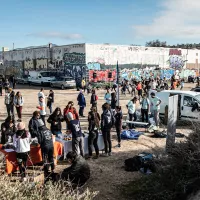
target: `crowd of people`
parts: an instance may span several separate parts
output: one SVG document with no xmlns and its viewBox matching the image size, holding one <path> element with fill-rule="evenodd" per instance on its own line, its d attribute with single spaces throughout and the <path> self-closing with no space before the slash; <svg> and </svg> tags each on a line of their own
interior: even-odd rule
<svg viewBox="0 0 200 200">
<path fill-rule="evenodd" d="M 15 94 L 14 90 L 8 86 L 5 92 L 5 103 L 7 111 L 7 117 L 4 123 L 1 124 L 1 143 L 5 145 L 12 142 L 16 152 L 16 156 L 22 178 L 24 181 L 26 178 L 26 167 L 27 159 L 29 158 L 30 146 L 33 141 L 37 141 L 40 145 L 43 159 L 43 170 L 47 175 L 51 166 L 51 173 L 53 173 L 55 168 L 53 156 L 54 149 L 53 140 L 53 135 L 58 138 L 62 138 L 63 131 L 62 122 L 65 122 L 66 126 L 66 133 L 71 134 L 72 140 L 72 152 L 68 152 L 66 159 L 72 164 L 70 168 L 65 169 L 60 177 L 65 180 L 68 178 L 76 183 L 83 183 L 89 178 L 90 174 L 89 166 L 84 158 L 89 159 L 93 158 L 98 160 L 99 156 L 99 150 L 98 143 L 99 133 L 102 133 L 104 144 L 104 157 L 112 156 L 111 128 L 115 128 L 116 132 L 118 145 L 116 147 L 121 148 L 121 135 L 123 119 L 123 112 L 127 112 L 128 127 L 131 129 L 135 128 L 134 121 L 149 122 L 149 116 L 152 115 L 155 121 L 157 127 L 159 127 L 159 112 L 161 101 L 153 91 L 157 89 L 175 89 L 175 80 L 173 76 L 169 87 L 168 81 L 159 79 L 160 78 L 138 81 L 134 80 L 128 81 L 124 80 L 121 85 L 122 94 L 126 94 L 126 90 L 134 97 L 126 104 L 127 110 L 122 112 L 122 107 L 119 105 L 117 97 L 117 84 L 114 84 L 112 88 L 107 87 L 104 97 L 105 102 L 101 105 L 98 105 L 98 96 L 95 89 L 91 89 L 90 110 L 87 116 L 88 124 L 88 157 L 85 156 L 84 147 L 84 134 L 81 127 L 80 120 L 81 118 L 85 117 L 84 112 L 86 105 L 85 93 L 86 85 L 85 81 L 82 81 L 82 88 L 79 92 L 77 99 L 79 109 L 78 113 L 73 101 L 69 101 L 63 111 L 60 107 L 56 107 L 53 111 L 54 99 L 54 93 L 51 89 L 48 96 L 45 96 L 43 87 L 38 94 L 38 103 L 32 117 L 29 122 L 27 131 L 25 128 L 25 124 L 22 120 L 22 109 L 25 101 L 22 95 L 19 91 Z M 139 120 L 136 111 L 139 106 L 141 109 L 141 117 Z M 16 108 L 18 119 L 16 124 L 15 118 L 14 107 Z M 46 120 L 47 112 L 48 107 L 50 114 Z M 50 124 L 50 129 L 47 128 L 46 122 Z M 92 152 L 93 146 L 95 151 L 95 157 Z M 180 83 L 182 89 L 185 83 Z M 98 108 L 102 108 L 101 114 Z"/>
</svg>

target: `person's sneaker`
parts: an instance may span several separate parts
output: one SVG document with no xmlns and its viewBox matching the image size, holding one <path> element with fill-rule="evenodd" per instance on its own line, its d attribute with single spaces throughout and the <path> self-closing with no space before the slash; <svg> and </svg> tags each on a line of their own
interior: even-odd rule
<svg viewBox="0 0 200 200">
<path fill-rule="evenodd" d="M 109 153 L 105 153 L 101 156 L 106 157 L 110 156 L 107 154 Z"/>
<path fill-rule="evenodd" d="M 112 152 L 109 152 L 108 155 L 111 156 L 112 156 Z"/>
<path fill-rule="evenodd" d="M 120 142 L 118 145 L 119 149 L 121 146 Z"/>
</svg>

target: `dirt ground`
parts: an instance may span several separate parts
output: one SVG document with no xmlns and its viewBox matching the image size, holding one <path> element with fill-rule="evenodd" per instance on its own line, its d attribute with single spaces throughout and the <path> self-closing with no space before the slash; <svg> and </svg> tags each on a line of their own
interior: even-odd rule
<svg viewBox="0 0 200 200">
<path fill-rule="evenodd" d="M 135 180 L 141 177 L 143 175 L 139 172 L 126 172 L 123 168 L 124 164 L 124 160 L 144 151 L 149 152 L 156 152 L 158 153 L 165 150 L 165 146 L 166 140 L 162 139 L 151 138 L 149 134 L 145 134 L 141 136 L 138 140 L 123 140 L 121 148 L 117 148 L 116 132 L 113 129 L 112 133 L 112 137 L 113 155 L 109 157 L 101 157 L 97 160 L 92 160 L 88 161 L 90 165 L 91 169 L 91 178 L 86 185 L 90 190 L 95 191 L 100 191 L 96 199 L 103 200 L 110 199 L 108 200 L 124 199 L 121 193 L 121 186 L 129 181 Z M 26 123 L 26 128 L 30 119 L 38 104 L 38 99 L 37 95 L 40 89 L 40 87 L 35 86 L 17 85 L 15 92 L 20 91 L 24 98 L 25 102 L 23 108 L 22 120 Z M 78 110 L 77 100 L 77 96 L 79 92 L 75 90 L 60 90 L 54 89 L 55 97 L 55 103 L 53 104 L 53 108 L 60 107 L 62 111 L 69 101 L 74 101 L 74 105 Z M 4 96 L 0 98 L 0 123 L 7 117 L 6 110 L 4 103 Z M 123 114 L 127 113 L 126 105 L 131 98 L 130 94 L 120 97 L 120 104 L 122 107 Z M 101 106 L 104 102 L 104 98 L 105 90 L 98 90 L 97 94 L 99 98 L 98 103 L 98 110 L 101 115 Z M 85 94 L 87 106 L 84 112 L 86 116 L 90 108 L 90 95 Z M 177 132 L 187 134 L 188 134 L 192 131 L 186 128 L 181 128 L 179 126 Z M 87 120 L 82 118 L 81 121 L 81 125 L 85 131 L 86 130 L 87 124 Z M 185 90 L 189 90 L 195 85 L 191 84 L 185 84 Z M 49 88 L 45 88 L 45 95 L 48 95 Z M 61 169 L 65 167 L 65 165 L 61 165 L 56 168 Z M 65 124 L 63 122 L 63 128 L 65 128 Z M 141 131 L 144 131 L 144 129 L 137 129 Z M 47 110 L 47 114 L 49 114 L 49 110 Z M 178 138 L 177 141 L 181 141 Z"/>
</svg>

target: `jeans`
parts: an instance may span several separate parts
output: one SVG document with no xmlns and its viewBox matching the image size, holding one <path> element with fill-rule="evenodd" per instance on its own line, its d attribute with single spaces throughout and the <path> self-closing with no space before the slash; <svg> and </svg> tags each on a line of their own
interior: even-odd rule
<svg viewBox="0 0 200 200">
<path fill-rule="evenodd" d="M 47 173 L 48 173 L 49 169 L 49 166 L 51 166 L 51 170 L 54 170 L 55 167 L 54 162 L 54 156 L 53 158 L 54 151 L 54 147 L 52 146 L 46 146 L 41 148 L 43 161 L 44 167 L 44 172 Z"/>
<path fill-rule="evenodd" d="M 111 141 L 111 139 L 110 130 L 102 130 L 102 133 L 104 141 L 105 149 L 105 153 L 110 153 L 111 151 L 112 146 Z"/>
<path fill-rule="evenodd" d="M 50 114 L 52 114 L 53 110 L 52 106 L 52 102 L 49 106 Z"/>
<path fill-rule="evenodd" d="M 60 131 L 52 131 L 53 135 L 57 135 L 55 136 L 58 137 L 62 135 L 62 132 Z"/>
<path fill-rule="evenodd" d="M 17 161 L 19 168 L 22 179 L 24 177 L 26 177 L 26 169 L 28 156 L 29 152 L 24 152 L 26 153 L 17 153 L 16 155 Z"/>
<path fill-rule="evenodd" d="M 132 121 L 134 117 L 134 121 L 138 120 L 137 119 L 136 112 L 135 112 L 132 114 L 129 113 L 129 121 Z M 134 124 L 130 123 L 129 124 L 129 128 L 131 129 L 135 127 Z"/>
<path fill-rule="evenodd" d="M 83 117 L 84 107 L 79 107 L 79 114 L 81 117 L 82 115 Z"/>
<path fill-rule="evenodd" d="M 84 156 L 84 148 L 83 150 L 84 146 L 84 140 L 83 136 L 80 137 L 72 138 L 72 151 L 76 153 L 78 156 L 79 149 L 80 151 L 80 155 L 83 156 Z"/>
<path fill-rule="evenodd" d="M 6 104 L 7 112 L 8 116 L 13 116 L 14 114 L 13 109 L 14 111 L 14 106 L 10 104 Z"/>
<path fill-rule="evenodd" d="M 160 122 L 159 115 L 159 110 L 153 110 L 153 114 L 156 125 L 157 126 L 159 126 L 159 120 Z"/>
<path fill-rule="evenodd" d="M 46 126 L 45 117 L 45 115 L 40 115 L 41 118 L 45 126 Z"/>
<path fill-rule="evenodd" d="M 141 109 L 142 121 L 143 123 L 144 121 L 144 115 L 147 123 L 148 123 L 148 109 Z"/>
<path fill-rule="evenodd" d="M 22 117 L 22 106 L 18 106 L 20 107 L 16 107 L 17 114 L 19 119 L 23 118 Z"/>
<path fill-rule="evenodd" d="M 117 136 L 118 142 L 119 143 L 121 143 L 121 127 L 116 127 Z"/>
<path fill-rule="evenodd" d="M 99 155 L 98 140 L 98 131 L 96 130 L 92 130 L 94 131 L 90 131 L 88 139 L 88 148 L 89 156 L 92 156 L 92 147 L 94 144 L 95 151 L 97 156 Z"/>
</svg>

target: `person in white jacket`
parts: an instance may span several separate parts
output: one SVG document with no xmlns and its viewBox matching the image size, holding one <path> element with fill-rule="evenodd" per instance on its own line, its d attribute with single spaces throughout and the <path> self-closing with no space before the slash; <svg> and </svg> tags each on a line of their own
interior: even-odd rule
<svg viewBox="0 0 200 200">
<path fill-rule="evenodd" d="M 22 180 L 25 181 L 26 179 L 26 169 L 28 157 L 30 150 L 31 136 L 29 132 L 25 130 L 25 124 L 22 122 L 21 122 L 17 124 L 17 130 L 16 134 L 13 137 L 13 143 L 14 149 L 15 147 L 17 161 L 19 168 Z"/>
<path fill-rule="evenodd" d="M 14 99 L 14 105 L 15 105 L 18 117 L 18 120 L 16 121 L 21 122 L 22 118 L 22 108 L 24 103 L 24 99 L 19 91 L 18 91 L 15 96 Z"/>
</svg>

